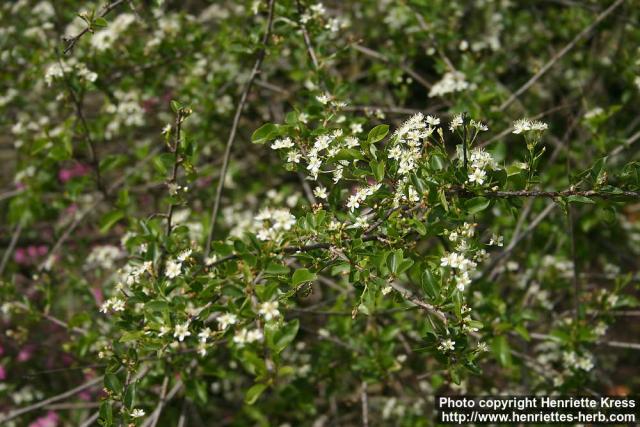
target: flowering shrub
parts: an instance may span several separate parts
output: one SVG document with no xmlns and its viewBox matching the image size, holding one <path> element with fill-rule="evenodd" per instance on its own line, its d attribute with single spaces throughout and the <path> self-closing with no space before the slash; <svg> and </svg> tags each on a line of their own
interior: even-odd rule
<svg viewBox="0 0 640 427">
<path fill-rule="evenodd" d="M 6 164 L 0 201 L 3 247 L 1 261 L 0 421 L 8 426 L 121 425 L 236 425 L 432 425 L 435 394 L 632 394 L 637 391 L 638 329 L 630 319 L 637 315 L 640 173 L 634 144 L 640 137 L 635 109 L 640 91 L 638 9 L 620 0 L 608 5 L 493 1 L 375 1 L 311 3 L 302 0 L 219 2 L 128 1 L 92 2 L 18 0 L 0 5 L 3 38 L 1 116 Z"/>
</svg>

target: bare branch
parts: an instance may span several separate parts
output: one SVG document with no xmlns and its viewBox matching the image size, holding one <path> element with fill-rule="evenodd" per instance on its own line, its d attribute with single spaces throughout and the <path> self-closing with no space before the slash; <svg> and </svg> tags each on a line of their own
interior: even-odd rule
<svg viewBox="0 0 640 427">
<path fill-rule="evenodd" d="M 223 164 L 219 176 L 219 180 L 213 205 L 210 218 L 210 227 L 204 253 L 206 257 L 209 254 L 212 240 L 214 236 L 216 222 L 220 205 L 221 198 L 228 167 L 229 160 L 232 146 L 234 142 L 240 119 L 253 83 L 260 70 L 266 54 L 266 46 L 269 40 L 273 24 L 275 0 L 269 0 L 268 9 L 267 25 L 262 40 L 262 46 L 258 52 L 256 61 L 254 65 L 250 76 L 246 84 L 237 107 L 223 158 Z"/>
</svg>

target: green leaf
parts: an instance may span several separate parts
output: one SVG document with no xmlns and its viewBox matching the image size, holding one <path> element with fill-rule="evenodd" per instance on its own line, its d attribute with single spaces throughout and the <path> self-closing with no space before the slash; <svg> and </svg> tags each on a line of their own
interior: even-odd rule
<svg viewBox="0 0 640 427">
<path fill-rule="evenodd" d="M 423 291 L 432 299 L 436 299 L 440 294 L 440 285 L 439 281 L 435 278 L 430 270 L 427 267 L 423 272 L 420 280 Z"/>
<path fill-rule="evenodd" d="M 509 344 L 507 340 L 506 336 L 502 335 L 494 338 L 492 342 L 492 349 L 495 356 L 499 363 L 504 367 L 510 367 L 512 362 L 511 359 L 511 352 Z"/>
<path fill-rule="evenodd" d="M 379 182 L 383 181 L 385 172 L 385 163 L 382 159 L 381 161 L 372 161 L 370 162 L 370 166 L 372 173 L 378 182 Z"/>
<path fill-rule="evenodd" d="M 267 123 L 262 126 L 253 132 L 251 139 L 252 143 L 257 144 L 263 144 L 273 139 L 278 136 L 279 132 L 278 126 L 272 123 Z"/>
<path fill-rule="evenodd" d="M 118 221 L 124 217 L 124 213 L 121 211 L 112 211 L 103 216 L 100 222 L 100 232 L 104 234 Z"/>
<path fill-rule="evenodd" d="M 299 329 L 299 319 L 294 319 L 283 326 L 278 332 L 276 336 L 273 350 L 277 354 L 281 353 L 295 338 Z"/>
<path fill-rule="evenodd" d="M 270 262 L 265 270 L 265 273 L 270 274 L 279 275 L 288 274 L 290 270 L 290 268 L 284 265 L 277 263 L 271 262 L 271 264 Z"/>
<path fill-rule="evenodd" d="M 341 149 L 333 158 L 333 159 L 338 160 L 346 160 L 350 161 L 355 160 L 360 160 L 364 158 L 360 151 L 352 149 Z"/>
<path fill-rule="evenodd" d="M 169 310 L 169 305 L 166 301 L 160 300 L 153 300 L 146 303 L 145 302 L 144 308 L 152 312 L 157 311 L 164 311 Z"/>
<path fill-rule="evenodd" d="M 403 261 L 403 252 L 401 248 L 397 250 L 393 251 L 390 255 L 387 260 L 387 264 L 390 271 L 394 274 L 398 274 L 400 265 Z"/>
<path fill-rule="evenodd" d="M 296 270 L 292 276 L 291 283 L 292 286 L 296 286 L 302 283 L 307 282 L 314 281 L 317 277 L 315 273 L 310 272 L 307 268 L 302 268 Z"/>
<path fill-rule="evenodd" d="M 170 102 L 170 106 L 173 112 L 177 114 L 183 107 L 182 106 L 178 101 L 174 100 L 173 100 Z"/>
<path fill-rule="evenodd" d="M 469 213 L 469 214 L 473 215 L 482 211 L 486 209 L 490 204 L 490 200 L 484 197 L 475 197 L 465 202 L 465 208 Z"/>
<path fill-rule="evenodd" d="M 375 127 L 370 131 L 368 135 L 367 142 L 372 144 L 377 142 L 381 140 L 388 134 L 389 130 L 389 125 L 383 124 L 382 124 Z"/>
<path fill-rule="evenodd" d="M 107 389 L 116 394 L 120 394 L 122 391 L 122 385 L 120 381 L 116 375 L 112 373 L 109 373 L 105 375 L 104 380 L 104 384 Z"/>
<path fill-rule="evenodd" d="M 100 404 L 99 413 L 100 418 L 103 422 L 103 425 L 108 426 L 113 426 L 113 416 L 112 405 L 110 401 L 106 400 Z"/>
<path fill-rule="evenodd" d="M 572 195 L 567 197 L 567 201 L 571 203 L 594 204 L 595 203 L 593 200 L 587 197 L 579 195 Z"/>
<path fill-rule="evenodd" d="M 125 394 L 124 400 L 124 404 L 126 408 L 130 410 L 133 409 L 134 404 L 135 400 L 136 389 L 136 385 L 137 384 L 133 383 L 128 386 L 128 387 Z"/>
<path fill-rule="evenodd" d="M 268 385 L 261 383 L 256 383 L 252 387 L 248 389 L 245 395 L 245 403 L 252 406 L 266 389 Z"/>
<path fill-rule="evenodd" d="M 93 21 L 93 25 L 96 27 L 107 27 L 108 25 L 108 23 L 106 19 L 102 17 L 98 17 Z"/>
</svg>

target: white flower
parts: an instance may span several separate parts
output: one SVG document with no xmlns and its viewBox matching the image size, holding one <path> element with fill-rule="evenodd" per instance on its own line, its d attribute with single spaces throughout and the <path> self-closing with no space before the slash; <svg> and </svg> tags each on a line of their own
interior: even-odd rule
<svg viewBox="0 0 640 427">
<path fill-rule="evenodd" d="M 440 81 L 436 82 L 432 87 L 428 95 L 430 97 L 436 97 L 451 93 L 463 91 L 471 87 L 471 85 L 467 82 L 464 74 L 458 71 L 453 71 L 451 72 L 447 72 Z"/>
<path fill-rule="evenodd" d="M 386 295 L 390 293 L 393 289 L 391 286 L 387 286 L 383 288 L 381 292 L 382 292 L 382 294 L 386 296 Z"/>
<path fill-rule="evenodd" d="M 345 145 L 346 143 L 347 148 L 353 148 L 359 146 L 359 142 L 358 139 L 352 136 L 349 136 L 344 139 Z"/>
<path fill-rule="evenodd" d="M 488 347 L 486 343 L 482 342 L 479 342 L 476 348 L 478 352 L 486 352 L 488 351 Z"/>
<path fill-rule="evenodd" d="M 131 413 L 130 416 L 134 418 L 139 418 L 144 416 L 145 415 L 145 411 L 142 409 L 135 408 Z"/>
<path fill-rule="evenodd" d="M 330 95 L 325 93 L 326 94 L 321 94 L 323 95 L 316 96 L 316 98 L 321 104 L 325 105 L 331 100 L 331 96 Z"/>
<path fill-rule="evenodd" d="M 292 150 L 287 153 L 287 162 L 290 163 L 300 163 L 301 155 L 302 154 L 298 151 L 296 150 Z"/>
<path fill-rule="evenodd" d="M 185 323 L 177 325 L 175 327 L 173 336 L 179 340 L 181 342 L 183 341 L 185 337 L 191 336 L 191 332 L 188 330 L 189 324 L 189 322 L 185 322 Z"/>
<path fill-rule="evenodd" d="M 174 260 L 169 260 L 167 263 L 166 267 L 166 271 L 165 273 L 168 278 L 174 278 L 180 275 L 181 273 L 181 263 L 173 261 Z"/>
<path fill-rule="evenodd" d="M 529 131 L 543 131 L 548 128 L 548 124 L 538 121 L 532 121 L 528 119 L 524 118 L 516 121 L 513 124 L 514 129 L 512 133 L 516 134 L 520 134 Z"/>
<path fill-rule="evenodd" d="M 356 218 L 356 220 L 353 225 L 353 228 L 358 228 L 365 229 L 369 227 L 369 224 L 366 217 L 362 216 L 360 216 Z"/>
<path fill-rule="evenodd" d="M 347 208 L 349 208 L 351 212 L 352 212 L 360 206 L 359 199 L 358 195 L 356 194 L 350 196 L 347 202 Z"/>
<path fill-rule="evenodd" d="M 460 254 L 453 252 L 441 258 L 441 266 L 444 267 L 459 268 L 462 263 L 465 257 Z"/>
<path fill-rule="evenodd" d="M 492 234 L 491 238 L 488 244 L 493 246 L 497 246 L 502 247 L 504 242 L 504 238 L 501 234 L 499 237 L 496 233 Z"/>
<path fill-rule="evenodd" d="M 177 258 L 180 262 L 183 262 L 191 255 L 192 251 L 191 249 L 187 249 L 179 254 Z"/>
<path fill-rule="evenodd" d="M 125 307 L 125 305 L 124 301 L 120 299 L 114 298 L 112 301 L 111 307 L 114 312 L 124 311 Z"/>
<path fill-rule="evenodd" d="M 211 335 L 211 331 L 210 328 L 206 327 L 200 332 L 198 334 L 199 341 L 203 343 L 207 341 L 207 339 L 209 339 Z"/>
<path fill-rule="evenodd" d="M 314 179 L 317 179 L 320 168 L 322 164 L 321 160 L 316 156 L 313 156 L 309 158 L 309 163 L 307 167 L 307 170 L 309 170 Z"/>
<path fill-rule="evenodd" d="M 227 313 L 220 315 L 217 319 L 217 321 L 219 325 L 219 329 L 221 330 L 225 330 L 230 325 L 236 324 L 238 319 L 236 315 L 231 313 Z"/>
<path fill-rule="evenodd" d="M 170 132 L 172 128 L 172 126 L 171 124 L 167 124 L 163 127 L 162 132 L 162 134 L 166 134 Z"/>
<path fill-rule="evenodd" d="M 269 302 L 265 302 L 261 304 L 259 310 L 259 314 L 263 315 L 263 316 L 267 322 L 275 318 L 279 317 L 280 313 L 278 309 L 279 302 L 275 301 L 271 301 Z"/>
<path fill-rule="evenodd" d="M 471 126 L 475 128 L 479 131 L 488 131 L 488 126 L 485 124 L 481 122 L 473 120 L 470 121 Z"/>
<path fill-rule="evenodd" d="M 313 192 L 316 197 L 320 199 L 327 199 L 328 196 L 326 188 L 322 186 L 319 186 L 315 188 Z"/>
<path fill-rule="evenodd" d="M 463 125 L 463 121 L 462 114 L 459 114 L 455 115 L 450 123 L 449 130 L 452 131 Z"/>
<path fill-rule="evenodd" d="M 447 339 L 442 341 L 438 347 L 438 349 L 444 352 L 449 351 L 453 351 L 455 348 L 455 343 L 452 339 Z"/>
<path fill-rule="evenodd" d="M 106 300 L 100 307 L 99 311 L 106 314 L 110 310 L 117 312 L 124 311 L 125 307 L 125 301 L 116 297 Z"/>
<path fill-rule="evenodd" d="M 249 331 L 247 334 L 247 342 L 251 343 L 253 342 L 262 341 L 264 336 L 261 330 L 259 329 L 254 329 L 256 330 Z"/>
<path fill-rule="evenodd" d="M 426 119 L 426 123 L 432 126 L 436 126 L 440 124 L 440 119 L 432 116 L 431 115 L 427 115 L 425 121 Z"/>
<path fill-rule="evenodd" d="M 588 372 L 589 371 L 593 369 L 594 365 L 592 358 L 589 356 L 584 356 L 577 359 L 576 366 L 577 368 Z"/>
<path fill-rule="evenodd" d="M 287 137 L 283 139 L 277 139 L 271 146 L 272 149 L 293 148 L 295 144 L 293 143 L 289 137 Z"/>
<path fill-rule="evenodd" d="M 350 126 L 351 133 L 354 134 L 361 133 L 363 130 L 362 124 L 358 123 L 352 123 Z"/>
<path fill-rule="evenodd" d="M 480 185 L 484 183 L 486 177 L 486 173 L 483 169 L 476 168 L 468 177 L 468 182 L 472 183 L 475 182 Z"/>
<path fill-rule="evenodd" d="M 158 336 L 163 336 L 169 332 L 170 332 L 170 328 L 167 328 L 169 327 L 162 325 L 164 326 L 161 326 L 159 331 Z"/>
<path fill-rule="evenodd" d="M 244 328 L 236 332 L 233 339 L 234 343 L 241 347 L 248 343 L 259 341 L 263 340 L 263 334 L 261 330 L 257 329 L 250 331 Z"/>
<path fill-rule="evenodd" d="M 471 280 L 468 273 L 464 271 L 461 275 L 457 276 L 456 277 L 456 287 L 460 292 L 464 291 L 465 287 L 468 286 L 471 282 Z"/>
<path fill-rule="evenodd" d="M 608 327 L 604 322 L 600 321 L 596 326 L 594 329 L 594 333 L 598 336 L 602 336 L 605 335 L 608 328 Z"/>
</svg>

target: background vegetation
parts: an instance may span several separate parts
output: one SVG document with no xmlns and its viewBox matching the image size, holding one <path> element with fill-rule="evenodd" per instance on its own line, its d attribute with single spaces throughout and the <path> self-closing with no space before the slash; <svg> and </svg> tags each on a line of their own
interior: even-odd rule
<svg viewBox="0 0 640 427">
<path fill-rule="evenodd" d="M 304 0 L 232 1 L 113 0 L 109 2 L 17 0 L 0 5 L 0 156 L 0 247 L 0 423 L 9 426 L 146 425 L 432 425 L 435 394 L 639 394 L 638 259 L 640 252 L 638 140 L 640 136 L 640 6 L 636 1 L 384 0 L 308 2 Z"/>
</svg>

